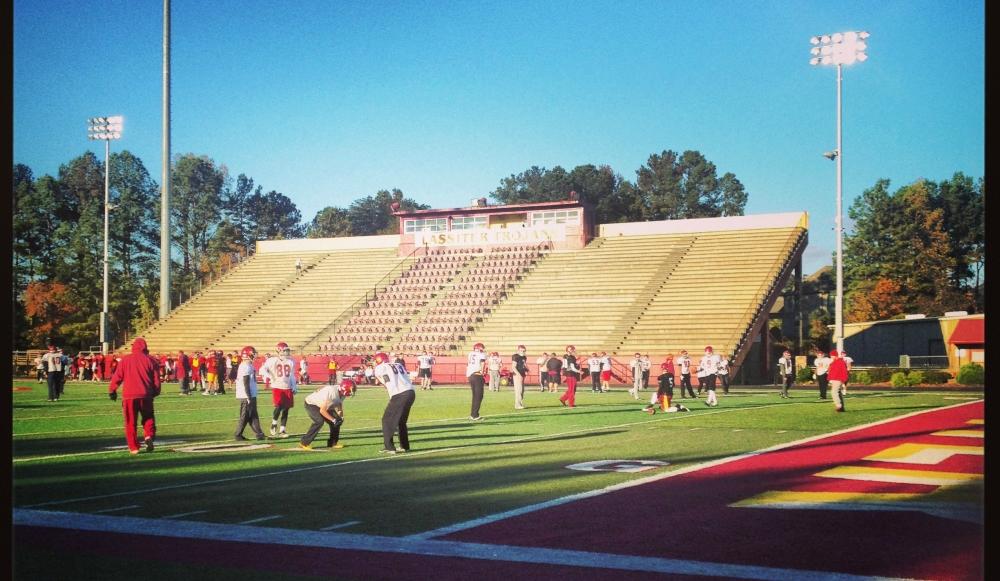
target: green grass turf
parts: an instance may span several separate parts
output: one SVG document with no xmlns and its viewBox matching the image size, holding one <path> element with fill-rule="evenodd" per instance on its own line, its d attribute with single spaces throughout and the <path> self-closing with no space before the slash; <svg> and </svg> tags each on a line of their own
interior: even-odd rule
<svg viewBox="0 0 1000 581">
<path fill-rule="evenodd" d="M 560 406 L 557 395 L 528 388 L 525 410 L 514 411 L 511 390 L 486 394 L 482 410 L 485 422 L 468 421 L 470 394 L 468 388 L 419 390 L 409 421 L 412 453 L 382 457 L 380 419 L 388 397 L 381 388 L 364 388 L 346 403 L 341 450 L 298 451 L 298 438 L 310 424 L 302 403 L 311 386 L 301 388 L 289 418 L 290 439 L 269 440 L 267 449 L 200 453 L 179 450 L 190 445 L 231 444 L 239 407 L 231 390 L 224 396 L 178 395 L 176 384 L 167 384 L 156 403 L 158 449 L 132 457 L 124 448 L 120 404 L 108 400 L 104 384 L 69 382 L 60 402 L 47 403 L 45 385 L 25 380 L 13 382 L 13 489 L 15 506 L 64 511 L 158 518 L 194 512 L 183 520 L 233 524 L 278 515 L 254 526 L 315 530 L 350 521 L 360 521 L 339 531 L 403 536 L 537 503 L 909 413 L 959 403 L 954 398 L 979 398 L 982 393 L 869 391 L 849 394 L 848 413 L 834 414 L 832 401 L 819 401 L 815 390 L 794 391 L 792 400 L 779 399 L 774 388 L 736 388 L 713 409 L 694 399 L 681 400 L 692 412 L 649 415 L 640 412 L 652 392 L 635 401 L 621 388 L 605 395 L 579 391 L 575 410 Z M 669 465 L 640 473 L 585 472 L 566 469 L 572 463 L 608 459 L 661 460 Z M 265 433 L 270 423 L 270 394 L 263 391 L 258 403 Z M 324 497 L 336 498 L 336 510 L 325 509 Z M 313 445 L 325 446 L 325 427 Z"/>
</svg>

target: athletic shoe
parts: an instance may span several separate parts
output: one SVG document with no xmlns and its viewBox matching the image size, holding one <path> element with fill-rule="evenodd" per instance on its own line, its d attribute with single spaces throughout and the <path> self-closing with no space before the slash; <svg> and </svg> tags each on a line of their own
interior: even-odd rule
<svg viewBox="0 0 1000 581">
<path fill-rule="evenodd" d="M 482 421 L 484 418 L 481 416 L 479 416 L 473 417 L 471 415 L 469 419 L 472 421 Z"/>
<path fill-rule="evenodd" d="M 386 449 L 382 449 L 378 451 L 380 452 L 378 453 L 390 455 L 394 455 L 398 452 L 394 449 L 390 450 Z"/>
<path fill-rule="evenodd" d="M 562 406 L 567 406 L 567 403 L 563 400 L 559 400 Z"/>
<path fill-rule="evenodd" d="M 147 438 L 143 441 L 145 442 L 146 450 L 148 452 L 153 452 L 154 450 L 154 444 L 152 438 Z"/>
<path fill-rule="evenodd" d="M 279 439 L 280 438 L 288 438 L 289 436 L 289 434 L 287 432 L 283 431 L 278 434 Z"/>
<path fill-rule="evenodd" d="M 140 454 L 138 449 L 134 450 L 129 449 L 130 455 L 136 455 Z"/>
<path fill-rule="evenodd" d="M 255 440 L 265 440 L 266 438 L 264 434 L 262 433 L 257 435 L 256 436 Z"/>
<path fill-rule="evenodd" d="M 247 440 L 244 436 L 240 435 L 236 435 L 234 438 L 234 440 L 239 441 L 245 441 Z"/>
<path fill-rule="evenodd" d="M 397 453 L 406 453 L 410 451 L 410 449 L 408 448 L 397 447 L 396 450 Z"/>
<path fill-rule="evenodd" d="M 307 451 L 314 451 L 313 447 L 309 444 L 302 444 L 301 441 L 298 445 L 300 449 Z"/>
<path fill-rule="evenodd" d="M 277 432 L 276 424 L 270 427 L 270 435 L 273 436 L 271 437 L 276 436 Z"/>
<path fill-rule="evenodd" d="M 337 449 L 341 449 L 345 447 L 344 444 L 340 443 L 337 443 L 331 446 L 328 446 L 328 448 Z"/>
</svg>

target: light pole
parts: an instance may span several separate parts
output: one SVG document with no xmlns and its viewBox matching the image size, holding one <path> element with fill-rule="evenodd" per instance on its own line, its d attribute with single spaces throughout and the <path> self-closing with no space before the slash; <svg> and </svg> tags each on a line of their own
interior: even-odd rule
<svg viewBox="0 0 1000 581">
<path fill-rule="evenodd" d="M 867 45 L 866 40 L 869 36 L 868 32 L 847 31 L 847 32 L 814 36 L 809 40 L 812 45 L 810 64 L 814 66 L 822 66 L 835 65 L 837 69 L 837 89 L 836 106 L 837 110 L 836 149 L 822 154 L 829 159 L 836 161 L 836 217 L 835 221 L 836 239 L 836 284 L 835 307 L 835 328 L 834 337 L 838 351 L 843 351 L 844 334 L 843 321 L 843 233 L 842 210 L 842 161 L 843 157 L 842 140 L 842 66 L 867 60 Z"/>
<path fill-rule="evenodd" d="M 123 116 L 112 116 L 110 117 L 96 117 L 88 119 L 88 139 L 105 141 L 105 177 L 104 200 L 104 237 L 103 260 L 103 306 L 100 318 L 100 337 L 102 348 L 102 354 L 107 355 L 109 350 L 108 330 L 109 264 L 109 214 L 111 207 L 109 200 L 110 178 L 109 156 L 110 152 L 110 141 L 120 139 L 123 126 Z"/>
</svg>

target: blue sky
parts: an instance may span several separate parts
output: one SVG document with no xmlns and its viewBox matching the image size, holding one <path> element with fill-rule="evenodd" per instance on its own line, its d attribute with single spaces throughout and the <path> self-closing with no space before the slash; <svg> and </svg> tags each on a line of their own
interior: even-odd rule
<svg viewBox="0 0 1000 581">
<path fill-rule="evenodd" d="M 355 199 L 392 187 L 431 207 L 458 207 L 495 189 L 502 178 L 533 166 L 607 164 L 629 180 L 653 152 L 698 150 L 717 165 L 719 173 L 733 172 L 749 191 L 747 214 L 804 210 L 810 213 L 811 233 L 804 266 L 807 273 L 829 263 L 834 246 L 835 165 L 820 154 L 835 147 L 836 69 L 808 65 L 811 35 L 851 30 L 869 30 L 869 59 L 844 70 L 844 206 L 882 177 L 895 188 L 922 178 L 942 180 L 959 171 L 978 178 L 984 174 L 985 19 L 982 1 L 907 1 L 860 2 L 677 0 L 653 1 L 358 2 L 298 0 L 172 0 L 172 153 L 208 155 L 236 175 L 244 172 L 265 188 L 289 195 L 308 222 L 326 205 L 346 206 Z M 42 176 L 89 149 L 102 156 L 103 147 L 86 139 L 86 118 L 97 115 L 125 115 L 124 137 L 111 148 L 134 152 L 160 182 L 161 126 L 162 3 L 153 0 L 14 0 L 14 159 Z"/>
</svg>

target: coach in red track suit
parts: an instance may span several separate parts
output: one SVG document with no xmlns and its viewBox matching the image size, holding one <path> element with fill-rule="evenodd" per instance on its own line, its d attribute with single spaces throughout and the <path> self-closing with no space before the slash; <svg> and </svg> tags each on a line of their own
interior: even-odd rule
<svg viewBox="0 0 1000 581">
<path fill-rule="evenodd" d="M 109 396 L 112 401 L 116 401 L 118 386 L 122 385 L 122 405 L 125 427 L 125 434 L 130 453 L 134 455 L 139 453 L 139 444 L 137 439 L 136 418 L 141 415 L 146 450 L 152 453 L 155 434 L 155 424 L 153 399 L 160 394 L 161 386 L 159 377 L 158 362 L 148 354 L 148 349 L 144 338 L 139 337 L 134 340 L 131 354 L 124 357 L 117 367 L 109 385 Z"/>
</svg>

